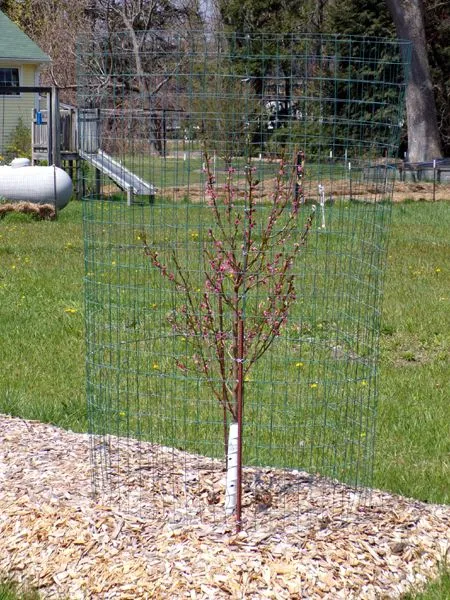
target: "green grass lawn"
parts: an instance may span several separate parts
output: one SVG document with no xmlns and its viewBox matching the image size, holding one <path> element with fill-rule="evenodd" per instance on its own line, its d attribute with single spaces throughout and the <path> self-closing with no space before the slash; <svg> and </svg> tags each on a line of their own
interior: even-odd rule
<svg viewBox="0 0 450 600">
<path fill-rule="evenodd" d="M 2 375 L 0 399 L 0 411 L 33 419 L 51 422 L 79 431 L 86 428 L 84 369 L 83 282 L 83 256 L 80 211 L 81 205 L 73 203 L 62 213 L 58 222 L 33 222 L 20 215 L 9 215 L 0 224 L 0 304 Z"/>
<path fill-rule="evenodd" d="M 450 570 L 445 570 L 439 578 L 431 583 L 422 591 L 414 591 L 407 594 L 401 600 L 450 600 Z"/>
<path fill-rule="evenodd" d="M 85 220 L 89 376 L 88 381 L 93 430 L 144 438 L 166 445 L 179 447 L 208 456 L 223 456 L 223 413 L 207 382 L 215 380 L 221 393 L 223 380 L 212 362 L 207 375 L 198 373 L 192 359 L 199 351 L 183 324 L 175 333 L 167 315 L 181 313 L 186 296 L 167 281 L 143 254 L 143 234 L 171 272 L 174 267 L 171 251 L 176 251 L 180 277 L 190 279 L 195 312 L 201 311 L 205 288 L 204 269 L 209 270 L 208 261 L 204 264 L 205 247 L 213 248 L 208 232 L 211 225 L 211 208 L 197 203 L 188 204 L 159 201 L 151 206 L 129 206 L 116 201 L 86 203 Z M 353 482 L 370 481 L 365 472 L 366 454 L 371 455 L 374 375 L 373 362 L 373 333 L 376 316 L 373 306 L 377 304 L 376 280 L 379 274 L 384 224 L 390 209 L 380 204 L 337 202 L 327 209 L 328 228 L 322 229 L 317 218 L 295 265 L 298 280 L 297 297 L 282 335 L 247 375 L 245 399 L 246 441 L 244 448 L 245 463 L 300 468 Z M 257 285 L 245 300 L 245 325 L 248 341 L 253 326 L 261 321 L 261 306 L 272 293 L 268 286 Z M 226 375 L 230 388 L 234 387 L 232 341 L 225 341 Z M 269 209 L 263 202 L 258 207 L 253 236 L 256 241 L 261 234 L 260 223 L 266 221 Z M 222 330 L 232 332 L 234 314 L 225 304 Z M 223 237 L 233 237 L 236 228 L 234 211 Z M 235 294 L 233 274 L 224 280 L 229 298 Z M 301 228 L 312 208 L 304 206 L 298 219 Z M 214 356 L 213 343 L 203 343 L 204 355 Z M 282 248 L 291 246 L 299 235 L 297 230 L 294 237 L 284 239 Z M 210 294 L 214 314 L 219 314 L 216 295 Z M 273 257 L 281 249 L 279 244 L 265 251 Z M 189 366 L 185 375 L 176 365 L 177 361 Z M 235 252 L 241 254 L 241 231 Z"/>
<path fill-rule="evenodd" d="M 450 203 L 405 203 L 393 207 L 392 225 L 387 268 L 382 323 L 377 442 L 378 451 L 375 455 L 374 486 L 429 502 L 450 503 L 450 404 L 447 399 L 450 386 L 450 244 L 448 234 L 450 227 Z M 19 215 L 10 215 L 0 222 L 0 307 L 2 374 L 0 385 L 0 412 L 53 423 L 76 431 L 85 431 L 87 427 L 85 399 L 84 340 L 83 246 L 80 203 L 73 202 L 61 212 L 57 222 L 33 222 Z M 449 576 L 444 575 L 436 586 L 439 592 L 431 591 L 419 599 L 450 598 Z"/>
<path fill-rule="evenodd" d="M 385 289 L 384 313 L 382 324 L 378 428 L 378 446 L 384 450 L 376 454 L 374 482 L 376 486 L 432 502 L 449 502 L 449 433 L 446 427 L 450 417 L 446 391 L 449 385 L 449 261 L 448 243 L 449 207 L 447 203 L 435 204 L 398 204 L 394 210 Z M 3 369 L 0 398 L 0 411 L 49 422 L 79 431 L 86 430 L 84 367 L 83 278 L 83 248 L 81 228 L 81 204 L 71 203 L 60 215 L 58 222 L 31 222 L 20 216 L 11 215 L 0 223 L 1 276 L 0 281 L 0 317 L 2 325 L 1 350 Z"/>
<path fill-rule="evenodd" d="M 450 240 L 448 235 L 450 223 L 450 207 L 449 203 L 431 204 L 407 204 L 394 206 L 394 211 L 385 290 L 382 330 L 381 372 L 378 429 L 378 451 L 376 459 L 375 485 L 429 502 L 450 503 L 450 359 Z"/>
<path fill-rule="evenodd" d="M 190 191 L 187 186 L 197 188 L 204 185 L 206 180 L 205 169 L 205 156 L 200 144 L 194 149 L 183 149 L 181 142 L 169 148 L 167 157 L 137 153 L 133 155 L 129 154 L 114 154 L 113 158 L 118 161 L 132 172 L 153 185 L 161 192 L 168 187 L 167 195 L 171 194 L 171 188 L 186 188 L 186 202 Z M 209 158 L 211 171 L 218 186 L 225 183 L 230 165 L 235 171 L 233 181 L 235 185 L 246 180 L 245 170 L 248 160 L 242 157 L 236 157 L 229 163 L 217 155 L 210 153 Z M 306 176 L 313 179 L 320 178 L 336 181 L 349 176 L 343 160 L 323 164 L 308 162 L 306 169 Z M 273 160 L 254 156 L 250 159 L 255 172 L 254 179 L 261 182 L 268 181 L 276 177 L 279 169 L 279 158 Z M 95 189 L 95 169 L 86 165 L 84 174 L 88 189 Z M 355 186 L 363 176 L 361 170 L 354 165 L 352 173 Z M 293 175 L 292 167 L 286 166 L 286 179 Z M 287 163 L 294 161 L 294 157 L 286 156 Z M 315 185 L 313 195 L 316 190 Z"/>
<path fill-rule="evenodd" d="M 38 592 L 32 589 L 27 588 L 10 581 L 6 580 L 2 582 L 0 580 L 0 600 L 39 600 L 40 596 Z"/>
</svg>

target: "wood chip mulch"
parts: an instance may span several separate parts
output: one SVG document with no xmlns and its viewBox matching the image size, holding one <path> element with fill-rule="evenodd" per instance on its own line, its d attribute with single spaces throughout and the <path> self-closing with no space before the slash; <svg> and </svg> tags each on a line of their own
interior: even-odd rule
<svg viewBox="0 0 450 600">
<path fill-rule="evenodd" d="M 307 483 L 298 494 L 287 494 L 294 499 L 280 502 L 274 497 L 263 509 L 247 510 L 243 530 L 236 535 L 232 519 L 220 518 L 222 498 L 214 496 L 215 486 L 223 483 L 224 472 L 217 468 L 221 462 L 202 458 L 202 467 L 186 478 L 190 462 L 185 453 L 176 450 L 171 456 L 170 469 L 184 471 L 184 481 L 196 479 L 196 485 L 178 490 L 164 490 L 164 471 L 160 473 L 158 493 L 153 482 L 139 491 L 140 505 L 154 508 L 145 515 L 115 508 L 114 497 L 107 503 L 93 499 L 91 488 L 90 440 L 88 435 L 69 432 L 50 425 L 0 415 L 0 574 L 37 586 L 43 598 L 98 599 L 267 599 L 391 599 L 437 575 L 439 563 L 447 560 L 450 543 L 450 506 L 430 505 L 373 490 L 363 502 L 355 501 L 358 495 L 350 488 L 319 478 L 294 473 L 288 488 L 293 488 L 295 476 Z M 144 449 L 148 457 L 156 447 L 142 442 L 138 445 L 111 438 L 112 451 L 128 452 L 125 462 L 127 473 L 142 469 L 141 461 L 133 466 L 133 457 Z M 203 508 L 196 518 L 180 520 L 183 506 L 197 506 L 203 496 Z M 256 469 L 246 469 L 246 482 L 255 478 Z M 125 477 L 121 485 L 132 485 L 132 480 Z M 287 482 L 284 471 L 280 479 Z"/>
</svg>

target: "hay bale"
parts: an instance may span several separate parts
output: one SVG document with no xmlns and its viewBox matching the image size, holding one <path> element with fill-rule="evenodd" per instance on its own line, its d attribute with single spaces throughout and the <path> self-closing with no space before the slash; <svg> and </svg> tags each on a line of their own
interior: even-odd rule
<svg viewBox="0 0 450 600">
<path fill-rule="evenodd" d="M 54 220 L 56 217 L 56 211 L 54 206 L 50 204 L 37 204 L 30 202 L 19 202 L 15 203 L 8 203 L 0 204 L 0 219 L 3 219 L 8 213 L 13 212 L 31 215 L 35 220 Z"/>
</svg>

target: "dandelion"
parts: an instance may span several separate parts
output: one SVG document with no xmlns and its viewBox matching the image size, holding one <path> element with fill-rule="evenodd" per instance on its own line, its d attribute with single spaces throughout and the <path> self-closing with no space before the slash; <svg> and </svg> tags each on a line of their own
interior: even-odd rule
<svg viewBox="0 0 450 600">
<path fill-rule="evenodd" d="M 302 362 L 298 362 L 294 365 L 298 368 L 300 368 L 304 366 L 304 363 Z"/>
<path fill-rule="evenodd" d="M 16 265 L 14 263 L 12 266 L 11 264 L 11 269 L 14 269 L 12 270 L 16 269 Z"/>
<path fill-rule="evenodd" d="M 111 263 L 114 267 L 116 265 L 116 261 L 112 261 Z"/>
<path fill-rule="evenodd" d="M 435 268 L 435 273 L 440 273 L 441 271 L 442 270 L 438 267 Z"/>
<path fill-rule="evenodd" d="M 79 311 L 75 308 L 71 307 L 68 307 L 64 309 L 64 312 L 68 314 L 74 314 L 78 312 Z"/>
<path fill-rule="evenodd" d="M 125 417 L 126 415 L 127 414 L 123 411 L 121 411 L 120 413 L 119 411 L 119 416 L 121 417 Z"/>
<path fill-rule="evenodd" d="M 311 389 L 315 389 L 318 388 L 318 383 L 311 383 L 310 386 Z"/>
<path fill-rule="evenodd" d="M 155 370 L 159 370 L 160 368 L 159 364 L 155 363 L 153 363 L 152 368 Z"/>
<path fill-rule="evenodd" d="M 367 386 L 368 384 L 369 383 L 365 380 L 362 380 L 361 382 L 361 386 Z"/>
</svg>

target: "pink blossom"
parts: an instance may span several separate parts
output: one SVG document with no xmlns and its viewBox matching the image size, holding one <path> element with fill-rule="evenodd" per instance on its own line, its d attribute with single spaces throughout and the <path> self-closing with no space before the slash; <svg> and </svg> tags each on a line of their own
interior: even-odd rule
<svg viewBox="0 0 450 600">
<path fill-rule="evenodd" d="M 185 268 L 184 260 L 172 260 L 169 247 L 165 265 L 144 241 L 144 250 L 154 268 L 175 285 L 173 289 L 184 291 L 188 300 L 167 318 L 173 331 L 187 340 L 192 349 L 191 358 L 196 372 L 208 377 L 218 399 L 233 416 L 233 393 L 226 397 L 221 386 L 224 376 L 231 379 L 235 367 L 236 325 L 242 317 L 243 295 L 248 292 L 249 300 L 245 328 L 244 346 L 245 374 L 260 355 L 267 350 L 287 322 L 289 310 L 296 297 L 292 272 L 288 272 L 305 240 L 304 234 L 300 243 L 293 241 L 297 231 L 296 219 L 291 216 L 300 210 L 299 200 L 293 200 L 292 184 L 285 183 L 282 179 L 286 175 L 284 163 L 280 164 L 276 185 L 268 215 L 255 206 L 256 200 L 254 190 L 257 183 L 251 175 L 256 169 L 250 165 L 246 170 L 248 176 L 246 192 L 242 192 L 231 180 L 235 170 L 230 165 L 226 185 L 217 187 L 209 160 L 205 157 L 204 171 L 207 175 L 205 189 L 208 204 L 211 208 L 212 225 L 207 231 L 208 241 L 205 245 L 205 263 L 200 285 L 196 274 Z M 237 194 L 246 200 L 245 219 L 240 206 L 234 208 L 232 200 Z M 184 372 L 187 368 L 183 362 L 176 361 L 177 367 Z M 268 297 L 263 301 L 260 297 L 264 289 Z M 252 233 L 257 229 L 259 239 Z"/>
</svg>

